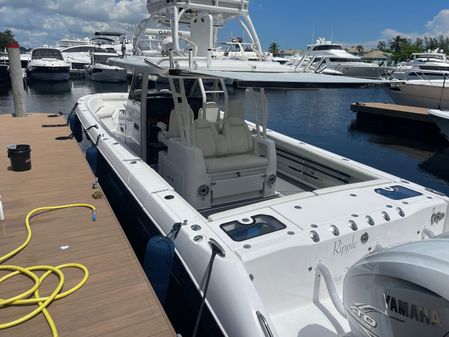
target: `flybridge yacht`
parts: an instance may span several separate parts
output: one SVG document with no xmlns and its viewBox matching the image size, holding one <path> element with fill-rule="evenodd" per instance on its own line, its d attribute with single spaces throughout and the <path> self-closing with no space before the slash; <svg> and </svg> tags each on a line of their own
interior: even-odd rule
<svg viewBox="0 0 449 337">
<path fill-rule="evenodd" d="M 154 1 L 149 1 L 149 9 L 162 8 L 174 25 L 186 14 L 192 23 L 191 40 L 199 47 L 186 58 L 171 52 L 168 58 L 134 57 L 110 60 L 113 64 L 132 69 L 134 76 L 129 94 L 115 93 L 90 95 L 80 99 L 70 119 L 78 136 L 84 132 L 92 142 L 104 165 L 98 166 L 117 181 L 116 193 L 134 204 L 140 219 L 135 225 L 140 238 L 156 232 L 175 239 L 176 251 L 170 287 L 192 292 L 189 298 L 201 296 L 204 301 L 192 323 L 192 330 L 182 335 L 196 335 L 198 326 L 206 326 L 206 336 L 252 337 L 381 336 L 388 337 L 444 335 L 449 329 L 442 318 L 447 312 L 448 243 L 442 238 L 421 241 L 449 230 L 447 215 L 449 199 L 439 193 L 284 135 L 269 128 L 266 88 L 311 88 L 380 85 L 379 81 L 294 72 L 288 66 L 267 70 L 267 62 L 215 60 L 207 53 L 214 22 L 226 16 L 248 16 L 247 1 Z M 231 78 L 246 92 L 245 99 L 234 99 L 224 84 L 224 78 Z M 168 87 L 149 89 L 149 75 L 167 78 Z M 411 304 L 413 313 L 398 313 L 397 303 L 405 297 Z M 159 289 L 169 287 L 160 283 L 155 278 L 152 282 Z M 196 39 L 197 32 L 203 32 L 202 45 Z M 424 325 L 419 321 L 418 310 L 422 311 Z M 187 317 L 191 312 L 184 309 L 180 316 Z M 253 123 L 244 119 L 251 115 Z"/>
<path fill-rule="evenodd" d="M 433 51 L 429 51 L 424 53 L 412 53 L 412 60 L 399 64 L 393 73 L 396 78 L 403 80 L 429 80 L 442 79 L 449 74 L 449 63 L 445 54 L 437 50 Z"/>
<path fill-rule="evenodd" d="M 27 68 L 27 76 L 32 80 L 57 81 L 68 81 L 70 74 L 70 64 L 65 61 L 60 51 L 55 48 L 35 48 L 31 54 L 31 59 L 28 63 Z"/>
<path fill-rule="evenodd" d="M 301 60 L 294 65 L 296 69 L 302 69 L 303 71 L 322 72 L 326 72 L 330 75 L 329 70 L 342 75 L 354 77 L 375 79 L 387 77 L 391 69 L 374 63 L 369 63 L 364 61 L 359 57 L 351 54 L 344 50 L 340 44 L 336 44 L 319 37 L 314 45 L 309 45 L 305 51 Z"/>
</svg>

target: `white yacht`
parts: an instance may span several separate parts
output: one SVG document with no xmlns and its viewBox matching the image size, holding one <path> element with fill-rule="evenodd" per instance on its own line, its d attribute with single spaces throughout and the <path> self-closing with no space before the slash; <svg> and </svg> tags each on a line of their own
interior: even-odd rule
<svg viewBox="0 0 449 337">
<path fill-rule="evenodd" d="M 60 40 L 58 44 L 58 48 L 63 49 L 70 47 L 78 46 L 89 45 L 90 43 L 90 39 L 87 37 L 82 38 L 78 38 L 72 37 L 73 38 L 68 37 L 64 37 L 64 38 Z"/>
<path fill-rule="evenodd" d="M 32 51 L 30 60 L 27 66 L 27 76 L 32 80 L 57 81 L 68 81 L 70 74 L 70 64 L 65 61 L 61 53 L 57 48 L 37 48 Z"/>
<path fill-rule="evenodd" d="M 390 96 L 396 104 L 420 107 L 432 109 L 449 109 L 449 80 L 442 79 L 436 80 L 409 80 L 405 83 L 398 83 L 391 86 L 388 90 Z"/>
<path fill-rule="evenodd" d="M 267 62 L 255 61 L 215 60 L 209 54 L 214 24 L 236 16 L 251 31 L 247 0 L 198 0 L 182 1 L 148 0 L 150 14 L 172 22 L 174 42 L 177 46 L 177 28 L 180 21 L 191 21 L 191 40 L 198 48 L 186 57 L 173 50 L 168 58 L 132 57 L 111 60 L 114 64 L 133 69 L 134 76 L 129 94 L 117 93 L 88 95 L 79 100 L 70 119 L 76 137 L 85 132 L 94 145 L 93 149 L 104 163 L 98 170 L 107 171 L 117 182 L 117 192 L 138 210 L 140 221 L 134 224 L 141 237 L 152 233 L 169 234 L 176 244 L 172 282 L 182 290 L 192 290 L 191 298 L 203 297 L 191 326 L 195 337 L 198 326 L 207 324 L 207 336 L 252 337 L 380 336 L 389 337 L 443 335 L 449 330 L 447 323 L 431 310 L 422 318 L 434 323 L 422 324 L 405 318 L 387 308 L 391 298 L 406 298 L 427 308 L 432 307 L 430 294 L 438 294 L 443 298 L 437 309 L 447 311 L 447 282 L 424 282 L 447 277 L 447 243 L 443 240 L 425 240 L 427 249 L 420 249 L 422 237 L 432 237 L 449 230 L 447 216 L 449 199 L 439 193 L 284 135 L 268 128 L 268 106 L 264 88 L 338 87 L 381 83 L 376 81 L 296 72 L 287 66 L 264 72 Z M 246 90 L 246 101 L 231 98 L 223 80 L 230 77 Z M 169 87 L 149 91 L 147 78 L 151 75 L 166 77 Z M 411 241 L 417 242 L 414 247 L 384 248 Z M 153 285 L 161 295 L 166 287 L 153 279 Z M 245 112 L 252 114 L 254 123 L 244 120 Z M 182 316 L 190 315 L 191 311 L 183 310 Z M 172 264 L 163 257 L 162 265 Z M 437 266 L 445 271 L 437 274 Z"/>
<path fill-rule="evenodd" d="M 432 109 L 428 111 L 431 115 L 433 119 L 440 129 L 441 131 L 446 137 L 449 141 L 449 112 L 447 109 L 446 111 L 439 109 Z"/>
<path fill-rule="evenodd" d="M 445 54 L 437 50 L 433 51 L 429 51 L 424 53 L 413 53 L 410 61 L 399 64 L 391 75 L 401 80 L 430 80 L 441 79 L 449 74 L 449 63 Z"/>
<path fill-rule="evenodd" d="M 90 43 L 104 49 L 108 52 L 115 52 L 121 55 L 133 55 L 133 45 L 131 42 L 127 41 L 126 34 L 119 32 L 95 32 L 94 37 L 90 39 Z"/>
<path fill-rule="evenodd" d="M 257 61 L 261 59 L 261 56 L 256 52 L 251 43 L 245 43 L 242 38 L 232 38 L 231 41 L 223 43 L 219 48 L 215 49 L 213 53 L 214 57 L 218 58 L 222 58 L 226 57 L 227 58 L 243 60 L 248 61 L 248 60 Z"/>
<path fill-rule="evenodd" d="M 72 72 L 73 70 L 84 71 L 84 66 L 91 64 L 91 56 L 90 56 L 92 52 L 106 52 L 106 50 L 102 48 L 98 47 L 98 45 L 88 44 L 83 45 L 79 45 L 67 47 L 60 50 L 64 58 L 64 60 L 70 63 Z"/>
<path fill-rule="evenodd" d="M 118 58 L 121 56 L 116 53 L 96 52 L 92 52 L 91 55 L 91 64 L 84 66 L 85 72 L 85 77 L 93 81 L 102 82 L 123 82 L 127 81 L 127 74 L 124 68 L 119 67 L 106 64 L 110 58 Z"/>
<path fill-rule="evenodd" d="M 386 78 L 389 74 L 391 68 L 379 65 L 375 63 L 369 63 L 364 61 L 359 57 L 351 54 L 343 49 L 342 45 L 333 43 L 322 38 L 318 38 L 315 44 L 309 45 L 304 52 L 302 58 L 293 66 L 297 69 L 302 69 L 305 71 L 321 72 L 330 70 L 345 76 L 376 79 L 381 78 Z"/>
</svg>

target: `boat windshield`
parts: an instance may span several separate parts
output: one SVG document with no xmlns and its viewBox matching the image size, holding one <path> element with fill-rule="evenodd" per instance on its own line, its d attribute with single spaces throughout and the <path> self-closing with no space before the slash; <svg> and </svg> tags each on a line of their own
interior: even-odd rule
<svg viewBox="0 0 449 337">
<path fill-rule="evenodd" d="M 64 53 L 70 53 L 89 52 L 93 52 L 91 51 L 98 52 L 106 52 L 106 50 L 102 48 L 86 45 L 88 46 L 78 46 L 70 47 L 61 51 Z"/>
<path fill-rule="evenodd" d="M 318 45 L 313 48 L 313 51 L 324 50 L 341 50 L 343 49 L 341 45 Z"/>
<path fill-rule="evenodd" d="M 360 59 L 356 58 L 330 58 L 329 60 L 332 62 L 344 63 L 355 62 L 361 62 Z"/>
<path fill-rule="evenodd" d="M 41 59 L 45 58 L 63 60 L 63 58 L 61 53 L 59 50 L 47 48 L 40 48 L 42 49 L 37 49 L 33 50 L 32 54 L 32 58 L 35 59 Z"/>
</svg>

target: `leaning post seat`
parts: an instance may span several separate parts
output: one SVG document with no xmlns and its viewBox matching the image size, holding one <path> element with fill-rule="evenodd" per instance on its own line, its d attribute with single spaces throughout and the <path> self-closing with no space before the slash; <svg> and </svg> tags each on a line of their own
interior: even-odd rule
<svg viewBox="0 0 449 337">
<path fill-rule="evenodd" d="M 193 206 L 198 209 L 206 209 L 220 204 L 273 195 L 275 191 L 276 165 L 276 152 L 274 142 L 261 136 L 253 136 L 242 116 L 243 110 L 233 114 L 223 122 L 223 134 L 219 134 L 217 124 L 201 117 L 194 120 L 192 112 L 186 116 L 181 116 L 181 112 L 175 109 L 171 114 L 169 131 L 161 141 L 167 146 L 167 151 L 159 152 L 159 173 Z M 188 134 L 190 139 L 184 139 Z M 185 130 L 190 128 L 189 133 Z"/>
</svg>

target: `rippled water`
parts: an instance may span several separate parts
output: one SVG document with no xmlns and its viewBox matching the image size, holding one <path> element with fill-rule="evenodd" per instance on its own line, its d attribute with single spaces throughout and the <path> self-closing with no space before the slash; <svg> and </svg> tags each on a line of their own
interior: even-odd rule
<svg viewBox="0 0 449 337">
<path fill-rule="evenodd" d="M 350 104 L 357 101 L 366 101 L 389 102 L 390 100 L 384 89 L 326 89 L 320 90 L 285 91 L 281 90 L 268 91 L 269 107 L 269 124 L 270 128 L 306 142 L 379 169 L 437 190 L 449 195 L 449 145 L 440 134 L 424 134 L 420 127 L 407 128 L 401 123 L 387 127 L 371 125 L 371 123 L 362 127 L 356 122 L 356 114 L 350 111 Z M 66 83 L 49 84 L 45 83 L 33 84 L 27 91 L 27 104 L 29 112 L 69 112 L 79 97 L 92 93 L 127 91 L 127 84 L 104 84 L 81 80 L 72 80 Z M 0 85 L 0 115 L 13 111 L 12 97 L 9 88 Z M 243 95 L 242 91 L 235 91 L 235 95 Z"/>
</svg>

